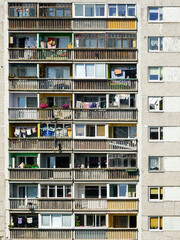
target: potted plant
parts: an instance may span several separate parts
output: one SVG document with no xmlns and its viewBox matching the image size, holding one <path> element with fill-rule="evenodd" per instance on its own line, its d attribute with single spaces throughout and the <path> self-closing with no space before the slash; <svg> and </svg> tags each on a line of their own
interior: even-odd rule
<svg viewBox="0 0 180 240">
<path fill-rule="evenodd" d="M 70 105 L 68 104 L 64 104 L 60 107 L 63 109 L 69 109 L 70 107 Z"/>
<path fill-rule="evenodd" d="M 40 106 L 41 109 L 47 108 L 49 106 L 45 103 L 42 103 Z"/>
<path fill-rule="evenodd" d="M 24 167 L 25 168 L 31 168 L 33 166 L 29 164 L 25 164 Z"/>
</svg>

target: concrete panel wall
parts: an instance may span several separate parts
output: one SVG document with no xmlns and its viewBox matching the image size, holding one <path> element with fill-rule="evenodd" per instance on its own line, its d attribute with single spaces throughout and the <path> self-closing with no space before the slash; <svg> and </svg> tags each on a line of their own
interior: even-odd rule
<svg viewBox="0 0 180 240">
<path fill-rule="evenodd" d="M 180 7 L 163 7 L 163 22 L 180 22 Z"/>
<path fill-rule="evenodd" d="M 163 67 L 163 81 L 166 82 L 180 82 L 180 67 Z"/>
<path fill-rule="evenodd" d="M 163 140 L 166 141 L 180 141 L 180 127 L 163 127 Z"/>
<path fill-rule="evenodd" d="M 164 170 L 167 171 L 180 171 L 180 157 L 166 157 L 162 158 L 164 159 Z"/>
<path fill-rule="evenodd" d="M 164 194 L 163 198 L 166 202 L 166 200 L 175 201 L 180 201 L 180 187 L 164 187 L 163 190 L 163 196 Z"/>
<path fill-rule="evenodd" d="M 163 108 L 164 112 L 180 112 L 180 97 L 164 97 L 163 100 Z"/>
<path fill-rule="evenodd" d="M 180 52 L 180 37 L 164 37 L 163 40 L 163 51 L 166 52 Z"/>
<path fill-rule="evenodd" d="M 164 230 L 171 230 L 169 231 L 176 230 L 180 230 L 180 217 L 164 217 L 163 220 L 163 226 Z"/>
</svg>

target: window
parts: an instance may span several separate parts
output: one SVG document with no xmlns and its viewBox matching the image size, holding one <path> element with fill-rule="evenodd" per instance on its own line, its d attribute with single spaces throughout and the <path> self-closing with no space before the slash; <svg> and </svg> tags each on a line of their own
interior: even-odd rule
<svg viewBox="0 0 180 240">
<path fill-rule="evenodd" d="M 149 200 L 154 201 L 159 200 L 163 200 L 163 187 L 150 187 L 149 190 Z"/>
<path fill-rule="evenodd" d="M 151 156 L 149 158 L 149 171 L 163 171 L 163 157 Z"/>
<path fill-rule="evenodd" d="M 135 6 L 134 4 L 130 5 L 120 4 L 109 4 L 108 7 L 108 15 L 111 17 L 135 17 Z"/>
<path fill-rule="evenodd" d="M 127 127 L 125 126 L 114 126 L 113 129 L 113 138 L 136 138 L 136 126 Z"/>
<path fill-rule="evenodd" d="M 41 219 L 40 227 L 44 228 L 42 227 L 49 228 L 47 227 L 53 228 L 70 227 L 71 227 L 71 223 L 72 215 L 68 214 L 69 215 L 62 214 L 64 215 L 58 214 L 40 214 L 40 221 Z"/>
<path fill-rule="evenodd" d="M 110 154 L 108 155 L 109 163 L 109 167 L 122 168 L 135 168 L 136 166 L 136 158 L 137 158 L 136 154 Z"/>
<path fill-rule="evenodd" d="M 57 198 L 63 198 L 72 197 L 72 192 L 71 185 L 41 185 L 40 190 L 41 188 L 40 193 L 40 197 Z"/>
<path fill-rule="evenodd" d="M 109 33 L 108 36 L 108 47 L 115 48 L 136 48 L 136 34 L 122 33 Z"/>
<path fill-rule="evenodd" d="M 163 68 L 161 67 L 149 67 L 149 81 L 162 81 L 163 79 Z"/>
<path fill-rule="evenodd" d="M 163 8 L 159 7 L 150 7 L 149 10 L 149 21 L 153 21 L 151 22 L 156 21 L 157 22 L 158 21 L 162 21 L 163 19 Z"/>
<path fill-rule="evenodd" d="M 71 137 L 71 124 L 51 124 L 44 123 L 40 124 L 40 136 L 43 137 L 55 137 L 59 138 L 64 137 Z"/>
<path fill-rule="evenodd" d="M 29 156 L 18 156 L 15 163 L 15 167 L 18 168 L 18 166 L 23 162 L 26 166 L 26 164 L 31 165 L 37 165 L 37 157 Z"/>
<path fill-rule="evenodd" d="M 47 97 L 47 103 L 48 107 L 54 107 L 52 106 L 62 107 L 62 105 L 66 104 L 70 104 L 70 98 L 68 97 Z"/>
<path fill-rule="evenodd" d="M 103 4 L 75 4 L 75 17 L 105 17 L 105 5 Z"/>
<path fill-rule="evenodd" d="M 18 108 L 27 108 L 32 107 L 37 108 L 37 97 L 18 97 Z"/>
<path fill-rule="evenodd" d="M 135 107 L 135 94 L 109 94 L 109 107 L 128 108 Z"/>
<path fill-rule="evenodd" d="M 162 111 L 163 109 L 163 97 L 149 97 L 149 111 Z"/>
<path fill-rule="evenodd" d="M 106 215 L 102 215 L 88 214 L 75 214 L 75 227 L 106 227 Z"/>
<path fill-rule="evenodd" d="M 40 3 L 39 9 L 39 13 L 40 17 L 71 17 L 72 13 L 72 9 L 71 4 L 51 4 L 53 3 L 49 4 L 44 3 L 42 4 Z"/>
<path fill-rule="evenodd" d="M 150 225 L 149 223 L 150 230 L 163 230 L 163 217 L 159 216 L 161 217 L 149 217 Z"/>
<path fill-rule="evenodd" d="M 77 48 L 81 47 L 90 48 L 104 48 L 105 46 L 105 34 L 75 34 L 75 47 Z"/>
<path fill-rule="evenodd" d="M 75 125 L 75 129 L 76 137 L 105 137 L 105 125 Z"/>
<path fill-rule="evenodd" d="M 126 79 L 128 80 L 130 78 L 136 78 L 136 66 L 134 65 L 110 65 L 110 78 L 113 79 Z M 113 82 L 116 83 L 116 81 Z"/>
<path fill-rule="evenodd" d="M 109 185 L 110 193 L 109 191 L 109 196 L 115 198 L 115 197 L 122 198 L 129 198 L 136 197 L 136 185 L 134 184 L 111 184 Z"/>
<path fill-rule="evenodd" d="M 161 37 L 149 37 L 149 51 L 163 51 L 163 38 Z"/>
<path fill-rule="evenodd" d="M 54 79 L 59 78 L 70 78 L 70 67 L 60 66 L 58 67 L 47 67 L 45 70 L 46 74 L 46 78 L 50 78 Z"/>
<path fill-rule="evenodd" d="M 26 4 L 18 3 L 12 3 L 10 4 L 9 5 L 9 17 L 36 17 L 36 4 L 30 4 L 24 3 Z"/>
<path fill-rule="evenodd" d="M 37 190 L 38 192 L 37 187 L 38 186 L 18 186 L 18 197 L 21 198 L 26 198 L 35 199 L 38 195 Z"/>
<path fill-rule="evenodd" d="M 75 64 L 75 77 L 78 78 L 105 78 L 105 64 Z"/>
<path fill-rule="evenodd" d="M 85 168 L 106 168 L 106 157 L 100 156 L 86 156 L 85 159 Z"/>
<path fill-rule="evenodd" d="M 152 140 L 163 140 L 163 127 L 149 127 L 150 137 L 149 139 Z"/>
<path fill-rule="evenodd" d="M 135 228 L 137 227 L 136 224 L 137 226 L 136 221 L 136 216 L 132 216 L 128 215 L 122 216 L 123 215 L 119 216 L 118 215 L 116 216 L 112 216 L 113 220 L 113 224 L 112 227 L 115 228 Z M 111 226 L 111 223 L 110 224 Z"/>
<path fill-rule="evenodd" d="M 38 215 L 33 213 L 29 214 L 25 214 L 19 215 L 21 214 L 15 214 L 11 215 L 11 222 L 13 222 L 13 226 L 16 228 L 38 228 Z"/>
</svg>

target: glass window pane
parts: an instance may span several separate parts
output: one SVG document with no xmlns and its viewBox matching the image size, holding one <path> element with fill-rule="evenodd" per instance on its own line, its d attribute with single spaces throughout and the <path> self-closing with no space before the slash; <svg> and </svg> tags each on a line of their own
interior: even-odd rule
<svg viewBox="0 0 180 240">
<path fill-rule="evenodd" d="M 128 5 L 128 16 L 135 16 L 135 5 Z"/>
<path fill-rule="evenodd" d="M 160 166 L 159 157 L 149 157 L 149 170 L 156 170 L 154 171 L 160 170 L 160 167 L 159 164 Z"/>
<path fill-rule="evenodd" d="M 30 198 L 36 198 L 37 196 L 37 187 L 27 187 L 27 197 Z"/>
<path fill-rule="evenodd" d="M 20 108 L 24 108 L 26 105 L 25 97 L 18 97 L 18 107 Z"/>
<path fill-rule="evenodd" d="M 151 37 L 150 40 L 150 47 L 149 45 L 150 50 L 156 51 L 157 49 L 158 51 L 158 37 Z"/>
<path fill-rule="evenodd" d="M 157 188 L 150 188 L 150 199 L 158 199 L 158 193 L 159 189 Z"/>
<path fill-rule="evenodd" d="M 94 77 L 94 64 L 87 64 L 85 65 L 86 73 L 86 77 Z"/>
<path fill-rule="evenodd" d="M 19 187 L 19 198 L 25 198 L 25 187 Z"/>
<path fill-rule="evenodd" d="M 117 185 L 110 185 L 110 197 L 117 197 Z"/>
<path fill-rule="evenodd" d="M 67 186 L 69 185 L 65 186 L 65 197 L 72 197 L 71 188 L 71 186 Z"/>
<path fill-rule="evenodd" d="M 115 39 L 115 43 L 117 48 L 121 48 L 121 39 Z M 123 46 L 124 48 L 124 45 Z"/>
<path fill-rule="evenodd" d="M 90 227 L 95 227 L 95 216 L 93 215 L 87 215 L 87 226 Z"/>
<path fill-rule="evenodd" d="M 129 48 L 129 40 L 127 39 L 123 39 L 123 48 Z"/>
<path fill-rule="evenodd" d="M 130 126 L 130 138 L 136 138 L 136 126 L 132 126 L 131 128 Z"/>
<path fill-rule="evenodd" d="M 150 220 L 150 229 L 158 229 L 158 217 L 151 217 Z"/>
<path fill-rule="evenodd" d="M 126 5 L 118 5 L 118 16 L 126 16 Z"/>
<path fill-rule="evenodd" d="M 105 125 L 97 125 L 97 136 L 105 136 Z"/>
<path fill-rule="evenodd" d="M 61 215 L 59 214 L 52 214 L 52 227 L 57 227 L 58 229 L 61 225 Z"/>
<path fill-rule="evenodd" d="M 57 197 L 63 197 L 63 186 L 57 186 Z"/>
<path fill-rule="evenodd" d="M 110 4 L 109 7 L 109 16 L 116 16 L 116 5 L 114 4 Z"/>
<path fill-rule="evenodd" d="M 113 127 L 113 137 L 116 138 L 128 138 L 128 127 Z"/>
<path fill-rule="evenodd" d="M 120 216 L 120 218 L 119 216 L 120 220 L 119 223 L 120 221 L 120 226 L 118 227 L 123 228 L 127 228 L 128 226 L 128 216 Z"/>
<path fill-rule="evenodd" d="M 96 5 L 96 16 L 105 16 L 105 5 L 101 4 L 97 4 L 99 5 Z"/>
<path fill-rule="evenodd" d="M 156 21 L 158 20 L 158 8 L 149 8 L 149 20 Z"/>
<path fill-rule="evenodd" d="M 159 128 L 158 127 L 152 128 L 151 126 L 150 131 L 150 139 L 153 140 L 158 140 L 159 138 Z"/>
<path fill-rule="evenodd" d="M 55 16 L 55 9 L 53 8 L 49 8 L 48 11 L 48 16 L 50 17 Z"/>
<path fill-rule="evenodd" d="M 41 215 L 41 225 L 44 226 L 50 226 L 50 215 Z"/>
<path fill-rule="evenodd" d="M 76 136 L 84 136 L 84 125 L 77 125 L 75 126 L 76 130 Z"/>
<path fill-rule="evenodd" d="M 157 67 L 150 67 L 149 70 L 149 80 L 159 80 L 159 68 Z"/>
<path fill-rule="evenodd" d="M 75 4 L 75 16 L 83 16 L 83 4 Z"/>
<path fill-rule="evenodd" d="M 95 125 L 86 125 L 86 136 L 91 137 L 95 137 Z"/>
<path fill-rule="evenodd" d="M 56 16 L 59 17 L 63 17 L 63 8 L 56 8 Z"/>
<path fill-rule="evenodd" d="M 67 8 L 68 9 L 64 9 L 64 16 L 67 17 L 71 16 L 71 10 Z"/>
<path fill-rule="evenodd" d="M 71 227 L 71 215 L 62 215 L 62 226 L 65 227 Z"/>
<path fill-rule="evenodd" d="M 126 197 L 127 193 L 127 185 L 123 184 L 119 185 L 119 196 L 122 197 Z"/>
<path fill-rule="evenodd" d="M 41 197 L 47 197 L 47 186 L 46 185 L 42 185 L 41 188 Z"/>
<path fill-rule="evenodd" d="M 49 197 L 55 197 L 55 186 L 49 186 Z"/>
<path fill-rule="evenodd" d="M 85 69 L 84 64 L 76 64 L 75 67 L 75 76 L 78 77 L 82 78 L 85 77 Z"/>
<path fill-rule="evenodd" d="M 35 97 L 27 97 L 27 107 L 37 107 L 37 98 Z"/>
<path fill-rule="evenodd" d="M 128 185 L 128 197 L 136 197 L 136 185 L 132 184 L 133 185 Z"/>
<path fill-rule="evenodd" d="M 85 4 L 85 16 L 94 16 L 94 5 L 92 4 Z"/>
<path fill-rule="evenodd" d="M 95 68 L 96 66 L 96 73 L 95 71 L 96 76 L 94 77 L 103 78 L 105 77 L 105 64 L 96 64 Z"/>
<path fill-rule="evenodd" d="M 98 38 L 98 47 L 100 48 L 105 46 L 105 39 L 103 38 Z"/>
</svg>

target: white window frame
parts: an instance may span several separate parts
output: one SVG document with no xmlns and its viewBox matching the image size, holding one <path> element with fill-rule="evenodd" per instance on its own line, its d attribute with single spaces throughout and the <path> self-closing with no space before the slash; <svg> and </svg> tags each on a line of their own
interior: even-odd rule
<svg viewBox="0 0 180 240">
<path fill-rule="evenodd" d="M 154 6 L 155 7 L 148 7 L 148 21 L 151 22 L 163 22 L 163 8 L 162 7 L 158 7 Z M 155 12 L 157 12 L 158 16 L 158 19 L 156 20 L 150 20 L 150 16 L 151 10 Z M 160 16 L 162 13 L 162 19 L 161 21 Z M 154 8 L 158 9 L 156 11 L 152 9 Z"/>
<path fill-rule="evenodd" d="M 151 52 L 163 52 L 163 37 L 155 36 L 150 36 L 152 37 L 148 37 L 148 51 Z M 150 49 L 150 43 L 152 38 L 158 38 L 158 48 L 159 49 L 155 50 Z M 162 50 L 160 49 L 161 45 L 161 38 L 162 40 Z"/>
<path fill-rule="evenodd" d="M 163 107 L 164 102 L 163 99 L 164 101 L 163 97 L 156 97 L 152 96 L 154 97 L 148 97 L 148 108 L 149 112 L 163 112 L 164 111 L 163 109 L 164 105 Z M 157 110 L 151 109 L 150 108 L 150 99 L 157 99 Z M 162 111 L 160 108 L 160 102 L 162 99 Z"/>
<path fill-rule="evenodd" d="M 25 107 L 24 108 L 38 108 L 38 97 L 36 96 L 17 96 L 17 107 L 19 108 L 23 108 L 21 107 L 18 106 L 19 100 L 19 98 L 25 98 Z M 28 107 L 27 104 L 27 98 L 36 98 L 37 102 L 37 106 L 35 107 Z"/>
<path fill-rule="evenodd" d="M 73 17 L 76 18 L 106 18 L 107 6 L 105 3 L 74 3 L 73 6 L 73 14 L 74 12 Z M 85 5 L 94 5 L 94 16 L 85 16 Z M 104 5 L 104 16 L 96 16 L 96 5 Z M 76 16 L 75 13 L 76 15 L 75 9 L 75 5 L 83 5 L 83 16 Z"/>
<path fill-rule="evenodd" d="M 148 66 L 148 81 L 151 82 L 163 82 L 163 67 L 150 66 L 149 68 Z M 150 80 L 150 69 L 153 68 L 158 68 L 158 80 Z M 162 72 L 162 77 L 161 74 L 161 70 Z"/>
<path fill-rule="evenodd" d="M 52 214 L 48 213 L 42 213 L 44 214 L 39 214 L 39 228 L 43 229 L 50 228 L 55 229 L 68 228 L 68 229 L 72 228 L 72 214 L 65 214 L 55 213 Z M 55 215 L 60 215 L 60 225 L 61 226 L 57 227 L 52 226 L 52 216 Z M 70 215 L 71 219 L 71 226 L 67 227 L 66 225 L 64 228 L 62 224 L 63 216 L 67 216 L 67 215 L 69 216 Z M 49 215 L 50 217 L 50 226 L 42 226 L 42 216 L 44 215 Z"/>
<path fill-rule="evenodd" d="M 32 156 L 34 155 L 30 156 L 32 155 L 26 156 L 28 155 L 24 156 L 17 156 L 16 160 L 14 161 L 19 161 L 20 162 L 20 158 L 23 157 L 25 161 L 24 163 L 26 166 L 27 162 L 27 158 L 29 157 L 36 158 L 36 165 L 38 161 L 38 156 Z M 15 164 L 16 166 L 16 163 Z M 20 164 L 21 163 L 19 163 L 19 164 Z"/>
<path fill-rule="evenodd" d="M 105 79 L 106 77 L 106 64 L 104 64 L 105 73 L 104 72 L 105 77 L 96 77 L 96 65 L 98 64 L 102 64 L 104 63 L 93 63 L 89 62 L 91 63 L 76 63 L 74 66 L 74 78 L 79 79 L 85 79 L 83 78 L 88 79 L 95 79 L 93 78 L 98 79 Z M 90 64 L 94 65 L 94 76 L 92 77 L 87 77 L 86 74 L 86 65 L 87 65 Z M 78 65 L 84 65 L 84 71 L 85 75 L 83 76 L 76 76 L 76 65 L 80 64 Z"/>
<path fill-rule="evenodd" d="M 136 18 L 136 4 L 132 4 L 134 3 L 130 4 L 125 4 L 121 3 L 123 4 L 109 3 L 107 9 L 108 14 L 108 18 Z M 126 15 L 124 16 L 118 16 L 118 5 L 125 5 L 126 7 Z M 116 5 L 116 15 L 114 16 L 110 16 L 109 13 L 109 5 Z M 133 5 L 135 6 L 135 16 L 129 16 L 128 14 L 128 10 L 129 6 L 130 6 Z"/>
<path fill-rule="evenodd" d="M 128 127 L 128 138 L 126 139 L 133 139 L 131 140 L 137 139 L 137 126 L 128 126 L 124 125 L 120 126 L 122 125 L 116 125 L 118 126 L 113 126 L 112 129 L 112 136 L 113 134 L 113 130 L 114 132 L 113 128 L 116 127 Z M 133 138 L 130 137 L 130 131 L 131 127 L 136 127 L 136 136 Z M 115 139 L 125 139 L 123 138 L 116 138 L 112 137 Z"/>
<path fill-rule="evenodd" d="M 163 157 L 161 156 L 149 156 L 148 159 L 148 166 L 149 172 L 155 173 L 156 172 L 163 172 Z M 158 164 L 159 170 L 154 170 L 150 169 L 150 162 L 151 158 L 157 158 L 158 160 Z"/>
<path fill-rule="evenodd" d="M 162 142 L 163 140 L 163 138 L 161 139 L 160 140 L 161 128 L 163 133 L 163 127 L 157 126 L 150 126 L 149 129 L 149 142 L 157 142 L 155 141 Z M 150 130 L 154 128 L 158 128 L 158 139 L 150 139 Z"/>
<path fill-rule="evenodd" d="M 163 216 L 149 216 L 149 231 L 163 231 Z M 151 225 L 150 227 L 150 219 L 153 218 L 158 218 L 158 229 L 150 229 Z M 162 218 L 162 229 L 160 229 L 160 218 Z"/>
<path fill-rule="evenodd" d="M 60 185 L 60 184 L 57 185 L 53 184 L 55 185 L 51 184 L 53 185 L 49 184 L 41 184 L 40 187 L 40 194 L 39 192 L 40 198 L 44 199 L 45 198 L 54 198 L 52 199 L 56 198 L 58 199 L 67 198 L 65 199 L 69 198 L 72 198 L 73 186 L 68 184 L 62 185 L 64 184 Z M 46 186 L 47 188 L 47 197 L 45 197 L 41 196 L 41 186 Z M 59 186 L 63 186 L 63 197 L 57 197 L 57 189 Z M 55 186 L 55 197 L 50 197 L 49 194 L 49 189 L 51 186 Z M 66 186 L 70 186 L 71 188 L 71 197 L 66 197 L 65 194 Z"/>
<path fill-rule="evenodd" d="M 111 183 L 113 184 L 108 184 L 107 187 L 107 198 L 110 199 L 135 199 L 138 197 L 128 197 L 129 187 L 129 185 L 135 185 L 136 188 L 136 184 L 134 183 L 129 184 L 131 183 Z M 117 197 L 111 197 L 110 194 L 110 185 L 117 185 Z M 120 193 L 119 190 L 120 185 L 126 185 L 126 196 L 119 196 Z M 136 189 L 136 196 L 137 194 L 137 187 Z"/>
<path fill-rule="evenodd" d="M 19 188 L 24 187 L 25 189 L 25 198 L 21 198 L 24 199 L 34 199 L 38 198 L 38 185 L 18 185 L 17 188 L 17 195 L 18 197 L 16 198 L 20 198 L 19 193 Z M 36 187 L 37 189 L 37 197 L 32 198 L 28 198 L 27 193 L 27 188 L 29 187 Z"/>
<path fill-rule="evenodd" d="M 75 219 L 75 215 L 84 215 L 84 226 L 82 227 L 81 228 L 78 226 L 75 226 L 76 229 L 80 228 L 80 229 L 83 228 L 90 229 L 94 228 L 92 229 L 106 229 L 107 227 L 107 214 L 97 213 L 96 214 L 92 213 L 93 214 L 89 213 L 90 214 L 84 213 L 75 213 L 74 216 L 74 221 Z M 91 215 L 95 216 L 95 226 L 87 226 L 87 215 Z M 106 222 L 105 226 L 97 226 L 97 217 L 101 217 L 99 216 L 105 216 L 105 220 Z"/>
<path fill-rule="evenodd" d="M 53 98 L 53 102 L 55 106 L 55 99 L 58 98 L 69 98 L 69 106 L 71 101 L 71 100 L 69 96 L 53 96 L 55 97 L 51 96 L 47 96 L 46 98 L 46 102 L 47 102 L 47 98 L 52 97 Z"/>
<path fill-rule="evenodd" d="M 152 202 L 158 202 L 156 201 L 160 202 L 158 201 L 162 202 L 164 199 L 163 200 L 164 195 L 164 191 L 163 187 L 157 187 L 156 185 L 155 187 L 151 186 L 150 188 L 149 186 L 149 201 Z M 150 192 L 152 188 L 153 190 L 153 188 L 157 188 L 158 190 L 158 199 L 152 199 L 150 198 L 151 194 Z M 162 188 L 163 190 L 163 195 L 162 199 L 160 199 L 161 189 Z"/>
<path fill-rule="evenodd" d="M 75 138 L 81 138 L 88 139 L 86 138 L 91 139 L 95 138 L 98 139 L 107 138 L 108 129 L 108 125 L 106 124 L 96 124 L 92 123 L 92 124 L 91 123 L 87 124 L 81 123 L 77 123 L 79 124 L 73 124 L 74 139 Z M 86 136 L 86 126 L 88 125 L 93 125 L 95 126 L 95 136 L 91 137 L 90 136 Z M 84 136 L 76 136 L 76 125 L 84 125 Z M 98 125 L 105 126 L 105 136 L 97 136 L 97 127 Z"/>
</svg>

